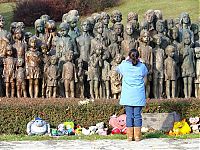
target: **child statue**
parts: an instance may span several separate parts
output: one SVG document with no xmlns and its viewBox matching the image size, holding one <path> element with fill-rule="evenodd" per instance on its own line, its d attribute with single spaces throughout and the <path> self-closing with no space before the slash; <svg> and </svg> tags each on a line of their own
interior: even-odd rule
<svg viewBox="0 0 200 150">
<path fill-rule="evenodd" d="M 34 26 L 35 24 L 35 35 L 38 39 L 38 44 L 37 42 L 38 46 L 42 46 L 40 45 L 45 42 L 45 35 L 44 37 L 45 33 L 45 24 L 44 20 L 40 19 L 38 19 L 36 20 Z"/>
<path fill-rule="evenodd" d="M 102 97 L 108 99 L 110 98 L 110 73 L 111 67 L 109 61 L 108 63 L 109 57 L 108 59 L 107 55 L 103 54 L 102 58 L 103 62 L 102 68 L 101 79 L 102 79 L 101 82 L 102 93 Z"/>
<path fill-rule="evenodd" d="M 92 99 L 97 98 L 95 99 L 99 98 L 99 86 L 101 74 L 101 70 L 103 63 L 102 58 L 102 54 L 103 46 L 101 44 L 97 44 L 94 48 L 94 51 L 90 58 L 88 68 L 88 79 L 90 86 L 90 95 Z"/>
<path fill-rule="evenodd" d="M 156 45 L 156 46 L 153 50 L 153 90 L 154 98 L 161 98 L 163 93 L 163 88 L 164 72 L 164 65 L 165 53 L 163 49 L 161 47 L 162 40 L 162 36 L 156 35 L 154 35 L 154 41 Z"/>
<path fill-rule="evenodd" d="M 124 39 L 123 35 L 124 31 L 124 28 L 122 23 L 118 22 L 116 22 L 113 27 L 113 31 L 116 33 L 117 37 L 117 42 L 120 48 L 121 48 L 121 43 Z M 122 53 L 121 49 L 120 52 L 121 53 Z"/>
<path fill-rule="evenodd" d="M 116 67 L 122 62 L 122 58 L 123 58 L 121 54 L 117 54 L 113 61 L 112 60 L 111 66 L 112 64 L 110 76 L 111 88 L 111 92 L 114 99 L 119 99 L 121 91 L 121 88 L 122 78 L 116 71 Z"/>
<path fill-rule="evenodd" d="M 138 44 L 137 39 L 134 38 L 134 29 L 132 23 L 128 22 L 126 26 L 124 37 L 124 39 L 121 44 L 121 50 L 124 57 L 127 57 L 128 56 L 128 52 L 131 51 L 129 50 L 134 48 L 136 49 L 138 48 Z"/>
<path fill-rule="evenodd" d="M 85 93 L 84 95 L 85 91 L 85 84 L 84 83 L 85 79 L 86 71 L 83 66 L 84 63 L 82 62 L 84 62 L 83 59 L 79 58 L 77 61 L 77 71 L 76 69 L 77 73 L 76 72 L 77 76 L 77 84 L 76 89 L 80 89 L 80 98 L 85 98 Z"/>
<path fill-rule="evenodd" d="M 16 78 L 17 93 L 17 97 L 20 98 L 22 97 L 22 93 L 23 93 L 23 97 L 27 98 L 25 97 L 27 97 L 26 86 L 26 74 L 25 69 L 24 67 L 25 63 L 23 58 L 17 58 L 17 63 Z"/>
<path fill-rule="evenodd" d="M 195 88 L 195 96 L 196 98 L 200 98 L 200 70 L 199 65 L 200 67 L 200 47 L 196 47 L 195 50 L 195 54 L 196 58 L 195 56 L 196 60 L 196 73 Z"/>
<path fill-rule="evenodd" d="M 0 17 L 0 38 L 5 37 L 7 37 L 8 33 L 5 29 L 4 31 L 4 26 L 5 22 L 4 18 L 1 14 Z"/>
<path fill-rule="evenodd" d="M 51 55 L 50 62 L 51 63 L 49 67 L 48 65 L 47 72 L 47 80 L 48 94 L 48 98 L 51 98 L 53 94 L 53 98 L 56 98 L 56 94 L 58 82 L 58 79 L 60 75 L 60 73 L 59 69 L 57 65 L 57 58 L 54 54 L 52 57 Z"/>
<path fill-rule="evenodd" d="M 142 30 L 140 36 L 139 41 L 139 45 L 138 50 L 140 54 L 140 61 L 143 62 L 146 66 L 149 72 L 149 73 L 145 79 L 146 96 L 148 98 L 150 94 L 150 83 L 152 80 L 153 58 L 152 48 L 153 47 L 149 46 L 150 39 L 149 32 L 146 30 Z"/>
<path fill-rule="evenodd" d="M 6 56 L 3 61 L 4 66 L 3 73 L 4 81 L 6 84 L 6 97 L 10 97 L 10 92 L 11 94 L 11 97 L 14 97 L 15 91 L 15 73 L 16 61 L 14 57 L 12 56 L 13 54 L 13 47 L 11 45 L 7 45 L 6 50 Z M 10 91 L 11 88 L 11 92 Z M 10 86 L 11 84 L 11 87 Z"/>
<path fill-rule="evenodd" d="M 25 55 L 26 69 L 27 78 L 29 81 L 29 93 L 31 98 L 38 98 L 39 90 L 39 79 L 41 75 L 40 72 L 41 72 L 40 68 L 41 62 L 40 53 L 36 45 L 37 39 L 38 38 L 34 36 L 29 39 L 29 49 L 26 53 Z M 34 88 L 34 93 L 33 91 Z"/>
<path fill-rule="evenodd" d="M 183 85 L 181 75 L 181 65 L 183 61 L 183 57 L 181 52 L 181 48 L 182 46 L 180 42 L 179 41 L 179 31 L 177 27 L 173 27 L 169 32 L 169 34 L 171 41 L 171 45 L 175 47 L 175 49 L 174 60 L 175 60 L 177 65 L 175 66 L 177 67 L 176 72 L 177 70 L 176 75 L 176 80 L 177 78 L 176 89 L 177 87 L 176 91 L 176 97 L 180 97 L 178 96 L 182 95 L 183 91 L 182 93 Z"/>
<path fill-rule="evenodd" d="M 111 21 L 113 24 L 111 28 L 111 30 L 114 28 L 114 24 L 118 22 L 119 24 L 122 20 L 122 13 L 118 10 L 114 10 L 111 14 Z"/>
<path fill-rule="evenodd" d="M 112 30 L 110 34 L 111 44 L 107 47 L 109 48 L 107 48 L 110 54 L 110 58 L 109 62 L 113 62 L 111 61 L 117 56 L 115 55 L 119 54 L 120 50 L 120 48 L 117 42 L 118 37 L 117 36 L 115 32 L 113 31 Z"/>
<path fill-rule="evenodd" d="M 111 31 L 108 26 L 109 24 L 110 17 L 108 13 L 104 12 L 101 13 L 101 18 L 100 19 L 102 22 L 104 27 L 103 30 L 103 36 L 107 38 L 105 39 L 109 40 L 107 41 L 108 45 L 110 45 L 110 41 L 111 43 L 110 38 L 110 33 Z"/>
<path fill-rule="evenodd" d="M 19 28 L 17 28 L 14 33 L 14 39 L 15 43 L 13 44 L 14 52 L 15 52 L 14 55 L 16 58 L 20 58 L 25 59 L 25 53 L 27 46 L 23 39 L 24 39 L 24 36 L 22 30 Z"/>
<path fill-rule="evenodd" d="M 184 86 L 184 92 L 185 98 L 190 98 L 192 93 L 192 89 L 193 79 L 195 76 L 195 61 L 194 56 L 195 58 L 194 49 L 190 46 L 192 45 L 191 36 L 190 32 L 186 30 L 183 33 L 183 47 L 182 51 L 183 55 L 183 60 L 181 68 L 182 70 L 182 75 Z"/>
<path fill-rule="evenodd" d="M 166 94 L 168 99 L 173 98 L 175 98 L 176 86 L 176 61 L 174 60 L 175 48 L 174 46 L 170 45 L 168 45 L 166 49 L 167 58 L 166 58 L 164 62 L 165 72 L 166 89 Z"/>
<path fill-rule="evenodd" d="M 74 87 L 75 89 L 74 83 L 76 78 L 76 74 L 75 65 L 72 61 L 73 61 L 73 52 L 71 51 L 67 51 L 65 55 L 66 59 L 66 63 L 63 66 L 62 75 L 62 79 L 64 82 L 65 94 L 66 98 L 72 97 L 73 99 L 75 96 L 75 94 L 74 89 L 75 91 Z"/>
<path fill-rule="evenodd" d="M 86 71 L 88 67 L 88 63 L 91 51 L 91 39 L 92 41 L 93 37 L 91 37 L 89 33 L 91 26 L 91 24 L 89 20 L 83 20 L 85 21 L 81 22 L 82 33 L 78 38 L 77 36 L 76 40 L 78 51 L 80 55 L 79 57 L 83 60 L 83 66 L 85 70 L 86 68 Z"/>
</svg>

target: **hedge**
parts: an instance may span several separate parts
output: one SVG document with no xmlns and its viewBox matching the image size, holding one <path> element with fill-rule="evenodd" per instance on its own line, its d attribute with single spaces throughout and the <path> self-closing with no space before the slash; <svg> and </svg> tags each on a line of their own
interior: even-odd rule
<svg viewBox="0 0 200 150">
<path fill-rule="evenodd" d="M 31 98 L 23 99 L 18 99 L 0 98 L 0 134 L 26 134 L 26 127 L 27 123 L 37 116 L 42 118 L 48 122 L 49 122 L 52 128 L 56 127 L 61 123 L 65 121 L 71 120 L 80 125 L 86 127 L 90 126 L 102 121 L 108 125 L 109 118 L 114 114 L 119 115 L 124 113 L 124 108 L 118 104 L 118 100 L 111 99 L 107 100 L 96 100 L 86 105 L 78 105 L 78 101 L 81 99 L 29 99 Z M 166 100 L 150 100 L 147 105 L 143 110 L 143 112 L 170 112 L 177 111 L 181 116 L 181 118 L 188 118 L 191 116 L 200 116 L 200 99 L 178 99 Z"/>
</svg>

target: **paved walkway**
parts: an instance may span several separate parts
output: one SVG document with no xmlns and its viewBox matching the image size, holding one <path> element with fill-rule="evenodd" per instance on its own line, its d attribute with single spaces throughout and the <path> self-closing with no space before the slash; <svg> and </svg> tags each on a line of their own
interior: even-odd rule
<svg viewBox="0 0 200 150">
<path fill-rule="evenodd" d="M 164 149 L 169 150 L 200 150 L 200 138 L 194 139 L 168 139 L 153 138 L 149 139 L 145 139 L 139 142 L 129 142 L 125 140 L 97 140 L 93 141 L 75 140 L 62 141 L 58 140 L 46 141 L 26 141 L 8 142 L 0 141 L 0 150 L 52 150 L 76 150 L 74 149 L 83 150 L 160 150 Z"/>
</svg>

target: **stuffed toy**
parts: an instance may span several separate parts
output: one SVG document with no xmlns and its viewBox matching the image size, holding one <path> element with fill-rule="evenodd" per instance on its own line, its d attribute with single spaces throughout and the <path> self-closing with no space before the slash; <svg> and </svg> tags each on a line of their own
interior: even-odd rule
<svg viewBox="0 0 200 150">
<path fill-rule="evenodd" d="M 195 118 L 190 117 L 189 119 L 190 125 L 191 128 L 193 133 L 200 133 L 199 127 L 200 129 L 200 124 L 198 123 L 199 121 L 199 117 L 195 117 Z"/>
<path fill-rule="evenodd" d="M 75 135 L 74 124 L 72 121 L 70 122 L 65 122 L 63 123 L 66 130 L 67 130 L 69 136 L 70 135 Z"/>
<path fill-rule="evenodd" d="M 107 132 L 108 128 L 104 128 L 104 122 L 101 122 L 96 124 L 97 129 L 96 133 L 100 135 L 107 135 Z"/>
<path fill-rule="evenodd" d="M 59 124 L 57 128 L 58 132 L 58 135 L 61 135 L 59 136 L 64 135 L 68 135 L 68 130 L 66 129 L 64 124 L 62 123 L 63 124 Z"/>
<path fill-rule="evenodd" d="M 112 132 L 110 133 L 115 134 L 126 134 L 126 128 L 127 130 L 126 123 L 126 114 L 123 114 L 118 117 L 115 115 L 111 116 L 110 120 L 109 121 L 109 125 L 113 127 Z"/>
<path fill-rule="evenodd" d="M 35 117 L 37 118 L 33 118 L 35 119 L 31 121 L 27 124 L 27 131 L 28 135 L 39 135 L 50 134 L 50 125 L 46 122 L 40 118 L 39 117 Z"/>
<path fill-rule="evenodd" d="M 75 134 L 75 135 L 79 135 L 82 134 L 82 127 L 80 125 L 76 125 Z"/>
<path fill-rule="evenodd" d="M 170 129 L 169 135 L 177 135 L 175 136 L 179 135 L 188 134 L 191 132 L 191 128 L 190 127 L 184 118 L 182 121 L 178 122 L 174 122 L 174 125 L 172 131 Z"/>
<path fill-rule="evenodd" d="M 92 135 L 96 133 L 97 129 L 97 127 L 95 126 L 90 126 L 88 129 L 84 128 L 82 128 L 82 134 L 87 135 Z"/>
</svg>

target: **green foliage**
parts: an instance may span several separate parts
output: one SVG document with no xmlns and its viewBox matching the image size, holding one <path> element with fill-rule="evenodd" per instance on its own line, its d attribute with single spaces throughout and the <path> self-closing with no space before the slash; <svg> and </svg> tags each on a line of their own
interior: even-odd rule
<svg viewBox="0 0 200 150">
<path fill-rule="evenodd" d="M 30 121 L 35 117 L 40 117 L 49 122 L 52 128 L 57 128 L 58 124 L 62 123 L 66 121 L 73 121 L 77 124 L 79 124 L 84 127 L 88 127 L 102 121 L 108 125 L 109 119 L 113 114 L 119 115 L 124 113 L 124 108 L 118 104 L 118 100 L 111 99 L 109 100 L 96 100 L 92 103 L 85 105 L 78 105 L 78 101 L 81 99 L 19 99 L 12 99 L 2 98 L 0 102 L 0 114 L 4 114 L 0 118 L 0 134 L 26 134 L 26 124 Z M 172 100 L 151 100 L 143 110 L 143 112 L 170 112 L 177 111 L 181 116 L 181 118 L 188 118 L 192 116 L 200 116 L 200 99 L 176 99 Z"/>
</svg>

